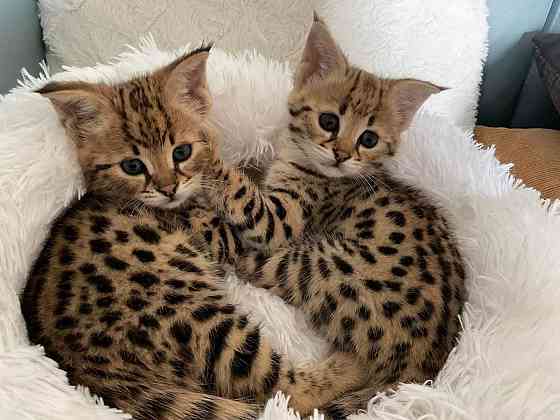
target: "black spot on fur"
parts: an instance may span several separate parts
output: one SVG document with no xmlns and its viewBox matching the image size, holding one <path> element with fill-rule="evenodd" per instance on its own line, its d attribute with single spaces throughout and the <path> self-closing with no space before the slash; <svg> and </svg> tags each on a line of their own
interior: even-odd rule
<svg viewBox="0 0 560 420">
<path fill-rule="evenodd" d="M 79 233 L 78 229 L 74 226 L 70 225 L 66 225 L 63 229 L 63 235 L 64 239 L 70 242 L 75 242 L 79 237 Z"/>
<path fill-rule="evenodd" d="M 176 314 L 176 310 L 170 307 L 166 306 L 161 306 L 163 307 L 158 308 L 156 312 L 157 315 L 163 317 L 170 317 Z"/>
<path fill-rule="evenodd" d="M 412 265 L 414 262 L 414 261 L 413 257 L 409 256 L 404 256 L 400 258 L 399 263 L 402 265 L 407 267 Z"/>
<path fill-rule="evenodd" d="M 202 274 L 202 270 L 191 262 L 184 259 L 178 258 L 174 258 L 169 261 L 169 265 L 180 270 L 180 271 L 198 274 Z"/>
<path fill-rule="evenodd" d="M 356 301 L 357 301 L 357 291 L 352 286 L 342 283 L 344 284 L 340 284 L 339 289 L 340 294 L 344 297 L 351 300 Z"/>
<path fill-rule="evenodd" d="M 216 364 L 225 348 L 228 337 L 233 326 L 233 319 L 226 319 L 219 324 L 210 331 L 208 337 L 209 345 L 206 356 L 206 363 L 203 375 L 203 386 L 209 390 L 214 389 L 216 384 L 215 373 L 214 369 Z"/>
<path fill-rule="evenodd" d="M 415 305 L 421 295 L 421 293 L 420 289 L 416 288 L 409 288 L 406 293 L 405 298 L 408 304 Z"/>
<path fill-rule="evenodd" d="M 331 273 L 327 263 L 322 257 L 319 257 L 317 263 L 318 268 L 319 272 L 323 278 L 324 279 L 328 279 Z"/>
<path fill-rule="evenodd" d="M 144 263 L 149 263 L 155 261 L 155 258 L 154 253 L 148 250 L 136 249 L 131 253 L 141 262 Z"/>
<path fill-rule="evenodd" d="M 165 284 L 175 289 L 181 289 L 185 287 L 186 287 L 186 282 L 183 280 L 175 279 L 165 280 Z"/>
<path fill-rule="evenodd" d="M 357 313 L 358 317 L 363 320 L 366 321 L 370 319 L 371 313 L 370 309 L 363 305 L 358 309 Z"/>
<path fill-rule="evenodd" d="M 192 312 L 192 315 L 195 320 L 200 321 L 206 321 L 212 318 L 218 314 L 219 312 L 219 307 L 215 305 L 209 304 L 210 305 L 205 305 L 198 308 Z"/>
<path fill-rule="evenodd" d="M 91 314 L 93 311 L 93 307 L 91 304 L 87 303 L 81 303 L 79 307 L 79 313 L 84 315 Z"/>
<path fill-rule="evenodd" d="M 111 306 L 114 302 L 114 298 L 113 298 L 109 296 L 105 296 L 107 297 L 100 298 L 96 301 L 96 305 L 101 308 L 106 308 Z"/>
<path fill-rule="evenodd" d="M 352 266 L 347 262 L 341 258 L 333 254 L 332 259 L 333 261 L 338 270 L 344 274 L 352 274 L 354 271 Z"/>
<path fill-rule="evenodd" d="M 130 342 L 136 346 L 148 349 L 152 349 L 154 346 L 151 340 L 147 331 L 143 329 L 137 328 L 131 328 L 127 333 L 127 337 Z"/>
<path fill-rule="evenodd" d="M 386 217 L 390 219 L 395 225 L 401 227 L 405 226 L 406 222 L 405 216 L 402 212 L 394 211 L 390 211 L 386 213 Z"/>
<path fill-rule="evenodd" d="M 126 270 L 129 266 L 129 264 L 122 260 L 113 256 L 106 256 L 104 260 L 106 266 L 114 270 L 121 271 Z"/>
<path fill-rule="evenodd" d="M 110 336 L 103 332 L 96 332 L 90 335 L 90 341 L 89 341 L 92 346 L 97 347 L 107 348 L 111 346 L 113 344 L 113 340 Z"/>
<path fill-rule="evenodd" d="M 413 231 L 413 235 L 416 240 L 418 241 L 422 241 L 424 238 L 424 234 L 423 230 L 418 228 Z"/>
<path fill-rule="evenodd" d="M 191 326 L 187 323 L 183 321 L 177 321 L 171 326 L 170 331 L 171 335 L 180 345 L 184 346 L 188 345 L 191 339 L 192 335 L 192 330 Z"/>
<path fill-rule="evenodd" d="M 139 284 L 145 288 L 148 288 L 155 284 L 159 283 L 159 278 L 153 274 L 149 272 L 139 272 L 131 275 L 129 278 L 130 281 Z"/>
<path fill-rule="evenodd" d="M 182 294 L 174 293 L 169 293 L 164 296 L 165 301 L 169 304 L 174 305 L 180 304 L 186 301 L 188 297 Z"/>
<path fill-rule="evenodd" d="M 79 270 L 82 274 L 87 275 L 95 273 L 97 270 L 97 269 L 94 264 L 88 263 L 83 263 L 79 268 Z"/>
<path fill-rule="evenodd" d="M 159 329 L 160 325 L 159 321 L 152 315 L 146 314 L 145 314 L 139 318 L 140 324 L 147 328 Z"/>
<path fill-rule="evenodd" d="M 65 316 L 58 319 L 55 325 L 55 328 L 61 330 L 69 329 L 73 328 L 77 326 L 78 322 L 75 318 L 69 316 Z"/>
<path fill-rule="evenodd" d="M 398 251 L 396 248 L 385 246 L 381 246 L 377 248 L 379 252 L 385 255 L 393 255 L 398 253 Z"/>
<path fill-rule="evenodd" d="M 111 222 L 108 218 L 104 216 L 92 215 L 91 218 L 92 225 L 91 226 L 91 231 L 94 233 L 98 234 L 102 234 L 106 232 L 109 228 L 111 226 Z"/>
<path fill-rule="evenodd" d="M 99 320 L 100 322 L 108 324 L 107 325 L 107 327 L 110 327 L 120 320 L 122 319 L 122 312 L 116 311 L 109 311 L 111 312 L 106 312 Z"/>
<path fill-rule="evenodd" d="M 96 288 L 99 293 L 110 293 L 114 292 L 114 288 L 110 279 L 103 275 L 91 275 L 87 277 L 87 282 Z"/>
<path fill-rule="evenodd" d="M 238 378 L 248 378 L 250 374 L 253 363 L 258 356 L 258 354 L 260 343 L 260 334 L 258 329 L 256 329 L 247 335 L 244 342 L 240 348 L 234 352 L 234 356 L 231 362 L 231 368 L 232 376 Z"/>
<path fill-rule="evenodd" d="M 390 202 L 388 197 L 384 196 L 386 197 L 381 197 L 375 200 L 374 203 L 378 206 L 382 207 L 386 207 Z"/>
<path fill-rule="evenodd" d="M 365 249 L 361 249 L 360 251 L 360 255 L 364 260 L 365 261 L 370 264 L 376 264 L 377 262 L 377 260 L 374 255 L 369 250 Z"/>
<path fill-rule="evenodd" d="M 391 301 L 387 301 L 382 305 L 384 314 L 388 319 L 391 319 L 396 313 L 400 311 L 401 307 L 401 304 L 397 302 Z"/>
<path fill-rule="evenodd" d="M 93 239 L 95 240 L 90 240 L 90 247 L 92 252 L 95 253 L 108 253 L 111 249 L 111 243 L 103 239 Z"/>
<path fill-rule="evenodd" d="M 409 273 L 404 269 L 403 268 L 396 266 L 398 267 L 393 267 L 391 270 L 392 274 L 398 277 L 403 277 L 407 275 Z"/>
<path fill-rule="evenodd" d="M 263 393 L 268 396 L 272 391 L 278 382 L 279 378 L 280 371 L 281 365 L 281 356 L 277 353 L 273 351 L 271 354 L 270 367 L 270 371 L 263 380 Z"/>
<path fill-rule="evenodd" d="M 247 188 L 244 186 L 242 186 L 234 195 L 234 199 L 237 200 L 241 199 L 242 197 L 246 195 L 247 191 Z"/>
<path fill-rule="evenodd" d="M 383 283 L 379 281 L 375 280 L 367 279 L 364 283 L 367 288 L 375 292 L 378 292 L 382 290 L 383 288 Z"/>
<path fill-rule="evenodd" d="M 385 281 L 384 284 L 388 289 L 394 292 L 400 292 L 401 290 L 402 284 L 396 281 L 392 281 L 388 280 L 390 281 Z"/>
<path fill-rule="evenodd" d="M 161 238 L 158 232 L 151 227 L 147 225 L 136 225 L 133 229 L 134 233 L 141 239 L 145 242 L 149 244 L 158 244 Z"/>
<path fill-rule="evenodd" d="M 103 356 L 99 355 L 89 355 L 85 356 L 85 358 L 88 362 L 98 365 L 103 365 L 108 364 L 112 361 L 111 360 Z"/>
<path fill-rule="evenodd" d="M 401 244 L 404 240 L 406 237 L 403 233 L 399 232 L 393 232 L 389 235 L 389 239 L 394 243 L 397 244 Z"/>
<path fill-rule="evenodd" d="M 73 263 L 75 259 L 75 255 L 74 254 L 69 247 L 65 246 L 63 246 L 60 250 L 59 259 L 59 263 L 62 265 L 69 265 Z"/>
<path fill-rule="evenodd" d="M 423 271 L 421 274 L 421 280 L 426 283 L 429 284 L 435 284 L 435 279 L 433 275 L 429 272 L 427 271 Z"/>
<path fill-rule="evenodd" d="M 129 236 L 128 232 L 119 230 L 116 230 L 115 232 L 116 240 L 121 243 L 127 243 L 129 240 Z"/>
<path fill-rule="evenodd" d="M 126 301 L 126 305 L 131 309 L 138 312 L 139 311 L 143 310 L 149 303 L 149 302 L 137 296 L 132 296 Z"/>
<path fill-rule="evenodd" d="M 424 300 L 424 305 L 421 311 L 417 314 L 419 318 L 423 321 L 429 321 L 432 317 L 435 309 L 433 303 L 427 300 Z"/>
</svg>

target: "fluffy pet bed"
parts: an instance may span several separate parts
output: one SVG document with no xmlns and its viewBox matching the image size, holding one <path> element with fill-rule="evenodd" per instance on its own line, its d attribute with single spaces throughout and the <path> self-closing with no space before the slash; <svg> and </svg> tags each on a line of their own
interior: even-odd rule
<svg viewBox="0 0 560 420">
<path fill-rule="evenodd" d="M 418 115 L 404 139 L 402 147 L 389 169 L 395 176 L 426 191 L 444 207 L 457 233 L 462 251 L 469 266 L 468 286 L 469 298 L 462 321 L 464 329 L 457 347 L 433 384 L 400 386 L 394 395 L 380 396 L 370 403 L 368 410 L 353 419 L 553 419 L 560 413 L 560 363 L 556 353 L 560 339 L 560 285 L 557 278 L 560 271 L 560 220 L 557 215 L 560 204 L 541 201 L 537 192 L 523 187 L 509 175 L 509 167 L 498 164 L 493 150 L 482 150 L 469 136 L 443 118 L 425 112 Z M 28 79 L 24 88 L 4 97 L 0 104 L 0 301 L 0 419 L 125 419 L 128 415 L 106 407 L 86 390 L 69 387 L 64 372 L 37 347 L 29 345 L 18 301 L 28 270 L 48 231 L 49 222 L 83 189 L 74 150 L 48 101 L 28 89 L 44 85 L 46 78 Z M 288 67 L 249 53 L 236 59 L 217 50 L 212 53 L 209 64 L 209 83 L 216 99 L 214 117 L 227 136 L 226 154 L 233 159 L 264 152 L 274 147 L 268 140 L 276 127 L 284 124 L 286 117 L 285 99 L 291 83 Z M 327 346 L 301 322 L 301 315 L 266 293 L 231 281 L 231 294 L 262 323 L 278 349 L 301 361 L 320 358 Z M 53 77 L 58 80 L 118 81 L 169 62 L 175 55 L 159 51 L 150 41 L 139 49 L 123 55 L 114 65 L 66 71 Z M 279 395 L 270 400 L 262 419 L 294 420 L 298 417 L 288 410 L 285 397 Z"/>
</svg>

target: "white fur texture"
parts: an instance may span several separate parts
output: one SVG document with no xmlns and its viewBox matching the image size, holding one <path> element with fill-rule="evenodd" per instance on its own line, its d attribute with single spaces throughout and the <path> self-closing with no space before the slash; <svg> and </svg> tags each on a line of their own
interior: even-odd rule
<svg viewBox="0 0 560 420">
<path fill-rule="evenodd" d="M 106 61 L 120 52 L 125 44 L 136 43 L 137 38 L 150 32 L 154 34 L 163 48 L 174 49 L 189 43 L 197 43 L 203 40 L 215 40 L 219 48 L 238 53 L 247 49 L 254 49 L 268 58 L 297 63 L 302 51 L 306 34 L 312 22 L 313 8 L 325 19 L 352 62 L 384 76 L 397 78 L 410 77 L 421 79 L 453 89 L 428 101 L 426 107 L 447 117 L 466 130 L 474 128 L 483 63 L 486 57 L 487 24 L 486 0 L 227 0 L 170 0 L 162 1 L 126 0 L 40 0 L 39 4 L 46 43 L 50 51 L 49 62 L 53 68 L 58 69 L 60 65 L 87 66 Z"/>
<path fill-rule="evenodd" d="M 392 397 L 379 397 L 366 414 L 357 415 L 353 419 L 420 420 L 554 419 L 560 411 L 560 361 L 557 354 L 560 343 L 560 286 L 557 281 L 560 270 L 560 233 L 559 204 L 540 202 L 538 193 L 520 186 L 509 174 L 509 167 L 498 164 L 492 150 L 482 150 L 467 135 L 444 119 L 425 113 L 416 118 L 391 169 L 396 176 L 426 191 L 443 206 L 457 232 L 461 249 L 469 265 L 469 301 L 463 320 L 465 329 L 458 346 L 433 386 L 403 385 Z M 23 288 L 27 272 L 55 215 L 82 189 L 75 153 L 47 100 L 23 88 L 5 97 L 0 103 L 0 287 L 0 419 L 72 420 L 77 419 L 125 419 L 126 415 L 102 406 L 84 390 L 68 386 L 64 374 L 36 347 L 29 346 L 17 296 Z M 209 62 L 211 90 L 218 92 L 216 118 L 228 133 L 228 145 L 233 151 L 237 144 L 245 155 L 251 139 L 262 136 L 262 144 L 251 151 L 266 150 L 268 134 L 285 122 L 285 102 L 290 76 L 286 68 L 256 56 L 238 61 L 216 50 Z M 230 288 L 233 298 L 259 320 L 279 350 L 285 350 L 296 360 L 314 360 L 324 355 L 325 345 L 302 322 L 301 314 L 260 290 L 238 284 L 231 278 Z M 117 81 L 168 62 L 175 56 L 157 51 L 153 45 L 145 45 L 142 50 L 129 52 L 116 65 L 69 71 L 54 78 Z M 270 400 L 262 418 L 268 420 L 296 420 L 297 416 L 287 410 L 285 398 L 278 396 Z M 272 96 L 262 77 L 268 78 L 282 88 Z M 45 80 L 28 80 L 28 86 L 43 85 Z"/>
</svg>

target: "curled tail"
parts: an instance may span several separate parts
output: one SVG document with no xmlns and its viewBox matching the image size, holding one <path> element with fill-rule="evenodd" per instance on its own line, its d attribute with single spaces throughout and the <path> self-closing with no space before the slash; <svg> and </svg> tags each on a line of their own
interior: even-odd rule
<svg viewBox="0 0 560 420">
<path fill-rule="evenodd" d="M 117 388 L 105 389 L 102 395 L 106 403 L 119 408 L 132 415 L 135 420 L 256 420 L 260 408 L 255 404 L 238 400 L 221 398 L 213 395 L 190 391 L 176 385 L 159 384 L 155 385 L 150 384 L 143 389 L 134 390 Z"/>
<path fill-rule="evenodd" d="M 190 390 L 184 387 L 159 380 L 155 381 L 148 380 L 145 385 L 132 384 L 119 381 L 105 384 L 102 388 L 93 386 L 94 391 L 104 398 L 105 403 L 131 414 L 135 420 L 256 420 L 266 400 L 280 390 L 290 398 L 290 406 L 303 415 L 310 414 L 316 408 L 327 405 L 330 401 L 362 386 L 365 380 L 364 370 L 360 369 L 354 358 L 342 353 L 335 353 L 323 361 L 295 366 L 274 353 L 277 365 L 272 366 L 273 376 L 263 376 L 260 382 L 262 388 L 247 397 L 222 398 L 211 394 Z"/>
</svg>

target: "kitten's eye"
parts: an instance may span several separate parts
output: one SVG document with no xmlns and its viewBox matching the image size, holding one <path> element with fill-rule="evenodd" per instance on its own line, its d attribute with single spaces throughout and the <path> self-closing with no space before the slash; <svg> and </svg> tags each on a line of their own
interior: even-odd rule
<svg viewBox="0 0 560 420">
<path fill-rule="evenodd" d="M 136 176 L 134 175 L 139 175 L 145 172 L 146 168 L 142 160 L 138 159 L 129 159 L 121 161 L 120 165 L 123 171 L 129 175 Z"/>
<path fill-rule="evenodd" d="M 322 129 L 328 132 L 333 133 L 339 131 L 339 118 L 336 114 L 330 113 L 321 113 L 319 117 L 319 124 Z"/>
<path fill-rule="evenodd" d="M 362 133 L 358 139 L 358 143 L 362 146 L 366 148 L 370 149 L 376 146 L 379 140 L 379 136 L 374 132 L 370 130 L 367 130 Z"/>
<path fill-rule="evenodd" d="M 186 160 L 191 156 L 192 150 L 192 146 L 189 144 L 184 144 L 176 147 L 173 151 L 172 155 L 174 162 L 178 163 L 182 162 Z"/>
</svg>

